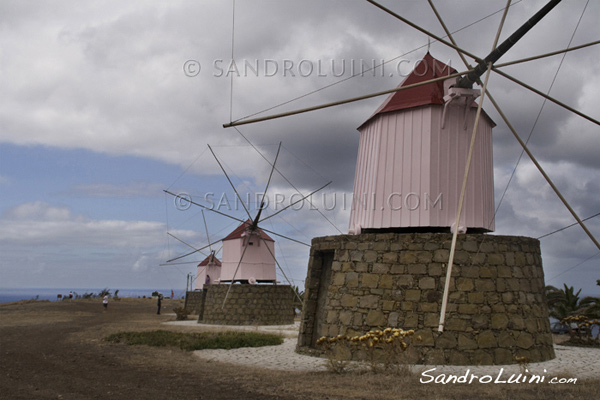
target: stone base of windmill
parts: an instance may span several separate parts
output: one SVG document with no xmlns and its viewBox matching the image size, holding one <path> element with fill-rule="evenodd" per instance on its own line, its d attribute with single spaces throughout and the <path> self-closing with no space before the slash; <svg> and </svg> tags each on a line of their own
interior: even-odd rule
<svg viewBox="0 0 600 400">
<path fill-rule="evenodd" d="M 367 233 L 369 234 L 332 236 L 313 239 L 305 288 L 304 313 L 298 340 L 298 351 L 312 353 L 320 336 L 362 335 L 368 331 L 390 327 L 416 331 L 402 360 L 410 363 L 442 365 L 491 365 L 516 363 L 515 357 L 528 357 L 532 363 L 555 358 L 550 330 L 548 310 L 544 294 L 544 280 L 539 241 L 527 237 L 463 234 L 458 236 L 444 331 L 439 334 L 438 326 L 452 235 L 444 233 Z M 369 355 L 358 345 L 346 348 L 342 353 L 354 360 L 363 359 Z"/>
<path fill-rule="evenodd" d="M 218 285 L 205 285 L 202 305 L 199 312 L 199 323 L 207 324 L 228 325 L 288 325 L 293 324 L 295 315 L 294 306 L 294 293 L 290 285 L 262 285 L 240 284 L 230 285 L 226 284 Z M 229 288 L 230 291 L 224 306 L 225 297 Z"/>
<path fill-rule="evenodd" d="M 193 291 L 186 291 L 186 294 L 184 308 L 189 311 L 193 314 L 201 314 L 204 306 L 205 294 L 204 290 L 197 290 Z"/>
</svg>

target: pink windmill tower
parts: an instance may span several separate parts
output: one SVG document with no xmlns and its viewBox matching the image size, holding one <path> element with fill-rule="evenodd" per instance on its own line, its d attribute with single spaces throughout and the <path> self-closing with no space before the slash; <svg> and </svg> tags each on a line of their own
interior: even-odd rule
<svg viewBox="0 0 600 400">
<path fill-rule="evenodd" d="M 211 251 L 211 254 L 204 259 L 197 267 L 196 282 L 195 290 L 200 290 L 204 289 L 206 285 L 219 282 L 220 280 L 222 263 L 216 256 L 214 251 Z"/>
<path fill-rule="evenodd" d="M 456 77 L 396 92 L 389 96 L 370 118 L 359 127 L 360 141 L 355 177 L 353 205 L 350 218 L 349 233 L 356 234 L 381 231 L 402 232 L 450 232 L 458 225 L 459 232 L 489 232 L 494 230 L 494 201 L 492 147 L 492 130 L 494 123 L 484 112 L 479 123 L 460 222 L 455 221 L 467 156 L 477 108 L 475 100 L 480 94 L 480 90 L 455 88 Z M 427 53 L 400 86 L 406 86 L 456 73 L 451 67 L 437 60 Z"/>
<path fill-rule="evenodd" d="M 276 266 L 275 257 L 274 240 L 261 229 L 253 224 L 252 220 L 248 219 L 222 240 L 223 244 L 222 263 L 220 279 L 221 282 L 263 283 L 276 281 Z"/>
</svg>

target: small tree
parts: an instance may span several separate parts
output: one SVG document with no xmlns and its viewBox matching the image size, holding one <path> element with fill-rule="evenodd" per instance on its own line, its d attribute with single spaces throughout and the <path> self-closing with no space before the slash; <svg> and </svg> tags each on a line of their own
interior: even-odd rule
<svg viewBox="0 0 600 400">
<path fill-rule="evenodd" d="M 579 314 L 584 315 L 591 319 L 596 319 L 600 318 L 600 298 L 588 296 L 583 298 L 580 302 Z"/>
<path fill-rule="evenodd" d="M 583 315 L 589 318 L 600 318 L 600 298 L 588 296 L 580 299 L 581 288 L 575 293 L 573 286 L 570 287 L 563 283 L 564 289 L 559 289 L 553 286 L 546 286 L 545 290 L 548 303 L 549 311 L 550 316 L 559 320 L 562 320 L 570 316 L 579 315 Z"/>
<path fill-rule="evenodd" d="M 106 295 L 108 295 L 110 298 L 111 294 L 110 289 L 106 288 L 103 289 L 103 290 L 99 292 L 98 296 L 103 298 Z"/>
</svg>

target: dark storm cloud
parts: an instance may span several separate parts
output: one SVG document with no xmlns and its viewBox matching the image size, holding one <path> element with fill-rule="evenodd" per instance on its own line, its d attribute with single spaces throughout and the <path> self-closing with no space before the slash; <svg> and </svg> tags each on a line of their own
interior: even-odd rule
<svg viewBox="0 0 600 400">
<path fill-rule="evenodd" d="M 0 140 L 7 143 L 88 150 L 108 155 L 133 155 L 179 166 L 189 174 L 209 182 L 222 173 L 205 147 L 212 144 L 239 181 L 257 191 L 266 183 L 270 168 L 234 129 L 222 129 L 222 123 L 271 108 L 299 97 L 303 98 L 260 115 L 325 103 L 396 87 L 403 79 L 396 66 L 411 66 L 427 52 L 428 37 L 364 1 L 289 1 L 261 0 L 236 2 L 234 41 L 232 3 L 214 0 L 190 3 L 138 2 L 75 2 L 31 3 L 5 1 L 0 4 L 0 45 L 4 95 L 0 101 Z M 384 100 L 386 96 L 301 115 L 242 127 L 241 131 L 271 159 L 279 140 L 286 146 L 278 163 L 287 178 L 304 191 L 310 191 L 332 179 L 331 191 L 351 192 L 359 137 L 356 129 Z M 599 127 L 548 102 L 531 136 L 531 149 L 582 217 L 598 211 L 600 148 Z M 573 221 L 525 155 L 497 216 L 497 226 L 500 233 L 540 235 Z M 443 18 L 460 46 L 482 57 L 490 51 L 501 15 L 499 1 L 436 1 Z M 600 86 L 599 53 L 596 46 L 567 54 L 550 95 L 600 120 L 596 97 Z M 499 62 L 508 61 L 567 47 L 586 2 L 574 1 L 561 3 Z M 543 102 L 540 97 L 501 77 L 493 76 L 488 87 L 522 138 L 529 135 Z M 494 132 L 496 198 L 503 191 L 521 149 L 487 99 L 483 107 L 498 125 Z M 548 90 L 562 57 L 554 57 L 502 69 L 542 91 Z M 444 32 L 426 2 L 384 2 L 387 7 L 442 37 Z M 333 74 L 332 61 L 338 66 L 392 59 L 382 74 L 367 73 L 327 88 L 341 79 Z M 514 1 L 501 36 L 502 41 L 544 4 L 544 0 Z M 574 36 L 573 46 L 597 40 L 598 2 L 590 3 Z M 589 239 L 580 235 L 561 236 L 561 246 L 543 247 L 550 257 L 573 261 L 568 248 L 589 252 Z M 465 69 L 455 51 L 431 40 L 430 54 L 460 70 Z M 257 74 L 233 76 L 225 74 L 231 63 L 232 47 L 235 63 L 263 66 Z M 316 71 L 303 77 L 297 68 L 301 61 L 323 66 L 328 74 L 320 77 Z M 289 220 L 300 225 L 328 226 L 319 219 L 290 213 Z M 186 76 L 184 64 L 191 59 L 199 63 L 198 75 Z M 104 182 L 88 182 L 86 188 L 115 187 L 108 176 Z M 278 73 L 268 77 L 264 68 L 267 59 L 279 67 Z M 294 63 L 296 76 L 282 76 L 285 61 Z M 345 229 L 347 215 L 340 211 L 331 216 Z M 278 177 L 275 188 L 290 188 Z M 46 198 L 39 198 L 48 209 L 54 209 Z M 316 227 L 307 236 L 323 234 Z M 12 178 L 0 176 L 0 183 Z"/>
</svg>

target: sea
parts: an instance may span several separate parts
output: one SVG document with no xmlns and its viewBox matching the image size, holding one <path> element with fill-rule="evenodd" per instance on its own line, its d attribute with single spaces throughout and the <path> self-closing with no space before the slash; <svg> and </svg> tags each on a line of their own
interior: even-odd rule
<svg viewBox="0 0 600 400">
<path fill-rule="evenodd" d="M 74 293 L 74 299 L 78 295 L 82 296 L 90 293 L 97 294 L 105 288 L 0 288 L 0 303 L 5 303 L 26 300 L 44 300 L 57 301 L 59 293 L 63 297 L 68 297 L 70 291 Z M 118 297 L 124 297 L 139 298 L 152 296 L 152 292 L 157 291 L 161 293 L 166 297 L 171 297 L 172 292 L 171 289 L 159 289 L 154 288 L 150 289 L 118 289 Z M 173 290 L 173 296 L 176 298 L 185 298 L 185 290 Z M 111 294 L 114 295 L 115 289 L 109 289 Z"/>
</svg>

